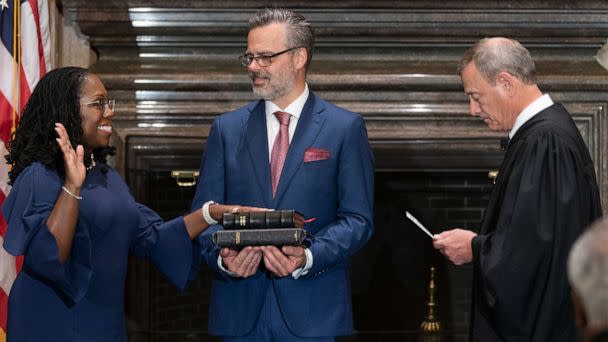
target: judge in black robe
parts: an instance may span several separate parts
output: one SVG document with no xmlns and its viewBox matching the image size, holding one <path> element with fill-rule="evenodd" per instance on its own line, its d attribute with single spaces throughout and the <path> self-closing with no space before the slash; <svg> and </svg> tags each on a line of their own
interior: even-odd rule
<svg viewBox="0 0 608 342">
<path fill-rule="evenodd" d="M 574 241 L 590 223 L 600 216 L 602 211 L 593 163 L 581 136 L 568 112 L 562 105 L 553 103 L 548 94 L 543 97 L 534 80 L 534 64 L 528 52 L 517 41 L 501 38 L 483 39 L 466 53 L 459 67 L 465 90 L 470 97 L 471 115 L 482 117 L 491 129 L 511 131 L 511 138 L 478 234 L 460 229 L 446 231 L 435 236 L 434 246 L 456 264 L 474 262 L 473 304 L 471 340 L 482 342 L 505 341 L 568 342 L 580 340 L 575 325 L 566 269 L 568 253 Z M 501 64 L 500 58 L 524 64 L 523 70 L 512 68 L 508 62 Z M 492 67 L 498 68 L 493 81 L 482 71 Z M 480 56 L 498 61 L 497 65 L 486 66 Z M 498 50 L 503 56 L 493 56 Z"/>
<path fill-rule="evenodd" d="M 591 342 L 608 342 L 608 331 L 606 331 L 596 336 L 591 339 Z"/>
<path fill-rule="evenodd" d="M 588 225 L 601 215 L 601 207 L 593 164 L 588 151 L 572 119 L 562 105 L 555 104 L 536 115 L 521 127 L 510 142 L 484 216 L 478 236 L 472 239 L 474 271 L 474 288 L 473 341 L 578 341 L 566 271 L 567 257 L 572 244 Z"/>
</svg>

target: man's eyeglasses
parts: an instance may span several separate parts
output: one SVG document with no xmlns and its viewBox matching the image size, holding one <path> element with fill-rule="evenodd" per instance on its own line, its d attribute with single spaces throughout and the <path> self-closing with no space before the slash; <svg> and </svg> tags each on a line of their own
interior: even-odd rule
<svg viewBox="0 0 608 342">
<path fill-rule="evenodd" d="M 292 50 L 298 49 L 297 47 L 293 47 L 277 53 L 270 55 L 253 56 L 252 54 L 243 54 L 238 58 L 242 65 L 246 67 L 248 66 L 255 60 L 258 65 L 262 67 L 266 67 L 270 66 L 272 62 L 272 58 L 276 57 Z"/>
<path fill-rule="evenodd" d="M 101 113 L 105 113 L 106 109 L 106 108 L 111 110 L 112 111 L 114 110 L 115 106 L 115 99 L 100 99 L 98 100 L 86 103 L 83 105 L 96 105 L 100 111 Z"/>
</svg>

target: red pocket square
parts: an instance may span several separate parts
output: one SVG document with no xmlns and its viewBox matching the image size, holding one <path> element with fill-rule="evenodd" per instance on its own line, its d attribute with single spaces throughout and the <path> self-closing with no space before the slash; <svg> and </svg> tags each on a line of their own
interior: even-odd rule
<svg viewBox="0 0 608 342">
<path fill-rule="evenodd" d="M 304 163 L 323 160 L 329 159 L 330 156 L 329 149 L 317 148 L 310 147 L 305 150 L 304 159 Z"/>
</svg>

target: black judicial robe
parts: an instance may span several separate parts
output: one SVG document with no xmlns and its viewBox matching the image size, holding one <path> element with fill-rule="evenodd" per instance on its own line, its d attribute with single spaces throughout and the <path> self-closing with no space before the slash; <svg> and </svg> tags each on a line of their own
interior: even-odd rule
<svg viewBox="0 0 608 342">
<path fill-rule="evenodd" d="M 604 332 L 599 334 L 595 336 L 591 339 L 591 342 L 608 342 L 608 331 L 606 331 Z"/>
<path fill-rule="evenodd" d="M 480 233 L 472 242 L 474 267 L 472 340 L 476 342 L 509 341 L 553 342 L 580 341 L 575 325 L 566 268 L 568 254 L 573 243 L 589 224 L 601 216 L 602 212 L 594 167 L 588 150 L 570 115 L 561 104 L 554 104 L 527 121 L 516 133 L 509 145 L 480 227 Z"/>
<path fill-rule="evenodd" d="M 595 336 L 591 339 L 591 342 L 608 342 L 608 331 L 604 331 L 604 332 L 599 334 Z"/>
</svg>

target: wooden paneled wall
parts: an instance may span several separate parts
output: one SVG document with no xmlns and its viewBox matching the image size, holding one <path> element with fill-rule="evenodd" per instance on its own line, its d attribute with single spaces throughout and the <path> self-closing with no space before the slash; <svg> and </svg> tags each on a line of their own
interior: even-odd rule
<svg viewBox="0 0 608 342">
<path fill-rule="evenodd" d="M 235 108 L 253 99 L 248 79 L 236 58 L 246 47 L 247 18 L 259 8 L 278 5 L 295 9 L 310 19 L 316 28 L 317 42 L 309 77 L 310 88 L 325 98 L 365 116 L 379 170 L 484 169 L 496 168 L 502 157 L 497 141 L 501 134 L 488 131 L 482 122 L 467 116 L 468 107 L 454 66 L 465 49 L 482 36 L 506 36 L 516 38 L 530 49 L 537 62 L 540 86 L 571 111 L 584 134 L 596 164 L 604 198 L 608 189 L 605 153 L 607 142 L 606 108 L 608 101 L 608 72 L 595 61 L 594 55 L 608 36 L 608 3 L 604 1 L 354 1 L 207 1 L 113 0 L 109 1 L 63 0 L 63 15 L 75 21 L 98 55 L 98 60 L 90 69 L 99 74 L 119 105 L 115 125 L 118 135 L 119 154 L 115 164 L 122 170 L 129 167 L 130 153 L 143 149 L 171 155 L 173 147 L 183 150 L 182 145 L 201 146 L 192 154 L 199 154 L 210 124 L 216 115 Z M 166 140 L 167 146 L 157 144 L 156 139 Z"/>
</svg>

